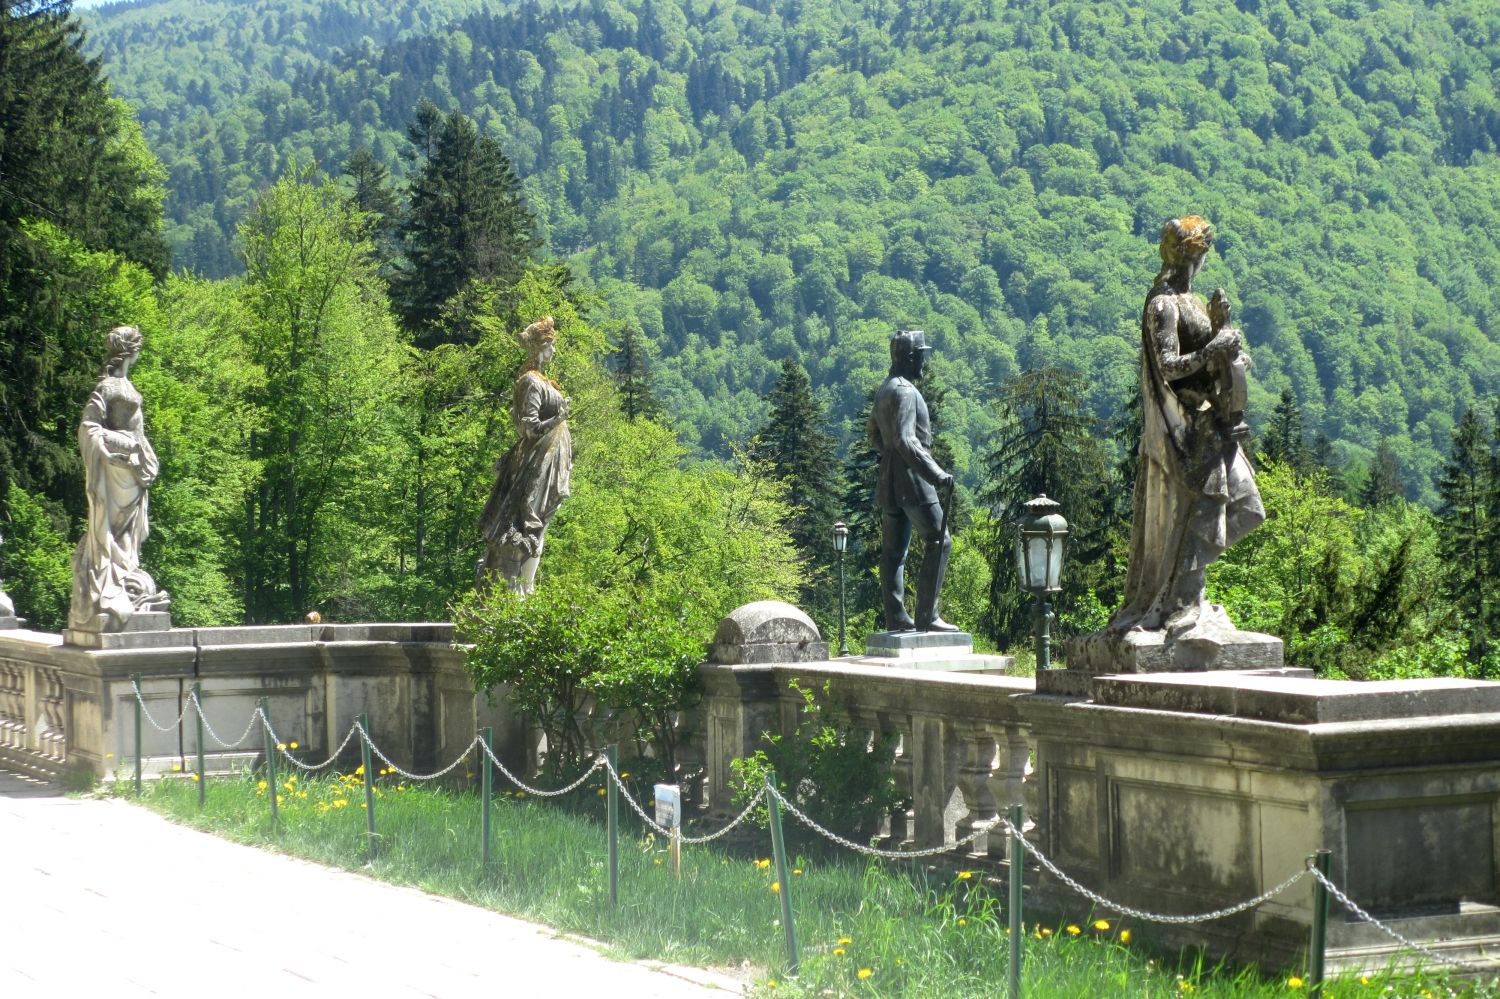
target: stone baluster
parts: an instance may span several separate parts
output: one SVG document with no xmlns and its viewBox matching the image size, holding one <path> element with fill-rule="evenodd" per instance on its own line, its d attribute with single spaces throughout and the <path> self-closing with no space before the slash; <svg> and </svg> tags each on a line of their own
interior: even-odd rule
<svg viewBox="0 0 1500 999">
<path fill-rule="evenodd" d="M 951 777 L 956 770 L 951 761 L 951 748 L 944 720 L 937 716 L 917 714 L 913 716 L 912 765 L 915 830 L 915 845 L 924 849 L 951 843 L 947 812 L 954 788 Z"/>
<path fill-rule="evenodd" d="M 881 712 L 877 716 L 877 729 L 882 735 L 895 738 L 896 743 L 891 772 L 905 803 L 893 810 L 888 821 L 882 846 L 888 849 L 911 849 L 915 844 L 915 825 L 911 731 L 912 725 L 910 714 Z"/>
<path fill-rule="evenodd" d="M 19 749 L 25 746 L 26 721 L 25 716 L 25 685 L 26 669 L 15 665 L 0 665 L 0 745 Z"/>
<path fill-rule="evenodd" d="M 53 668 L 42 667 L 35 670 L 34 677 L 39 686 L 38 710 L 37 719 L 39 741 L 36 747 L 43 755 L 55 760 L 63 760 L 66 756 L 66 734 L 64 718 L 64 686 L 59 672 Z"/>
<path fill-rule="evenodd" d="M 955 741 L 961 762 L 958 767 L 957 780 L 967 811 L 956 823 L 955 837 L 961 839 L 970 835 L 976 828 L 993 822 L 998 816 L 997 804 L 991 783 L 998 761 L 999 749 L 995 735 L 986 728 L 963 728 L 956 733 Z M 966 849 L 969 856 L 977 858 L 986 856 L 990 851 L 991 842 L 999 844 L 1004 838 L 989 832 L 981 835 Z"/>
</svg>

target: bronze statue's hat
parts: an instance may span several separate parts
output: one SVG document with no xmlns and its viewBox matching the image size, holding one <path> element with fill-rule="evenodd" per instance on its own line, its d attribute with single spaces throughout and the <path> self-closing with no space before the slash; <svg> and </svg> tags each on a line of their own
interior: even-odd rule
<svg viewBox="0 0 1500 999">
<path fill-rule="evenodd" d="M 913 356 L 919 353 L 929 353 L 933 350 L 932 346 L 926 343 L 924 330 L 902 330 L 893 335 L 890 341 L 890 352 L 893 360 L 902 360 Z"/>
</svg>

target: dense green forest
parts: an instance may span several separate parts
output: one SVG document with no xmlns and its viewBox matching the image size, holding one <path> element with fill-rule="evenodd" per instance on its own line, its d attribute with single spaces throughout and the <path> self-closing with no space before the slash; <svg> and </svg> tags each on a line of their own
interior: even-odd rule
<svg viewBox="0 0 1500 999">
<path fill-rule="evenodd" d="M 603 292 L 609 316 L 638 326 L 658 356 L 658 392 L 673 420 L 706 453 L 725 455 L 763 423 L 780 361 L 803 362 L 840 442 L 848 443 L 893 326 L 925 327 L 939 345 L 938 368 L 954 392 L 948 417 L 960 479 L 978 487 L 999 384 L 1043 356 L 1087 374 L 1087 405 L 1101 419 L 1118 412 L 1135 376 L 1135 311 L 1155 265 L 1152 236 L 1162 220 L 1190 208 L 1214 219 L 1222 237 L 1202 281 L 1227 286 L 1256 355 L 1251 412 L 1266 416 L 1284 387 L 1295 392 L 1310 434 L 1323 434 L 1351 484 L 1386 440 L 1410 498 L 1435 502 L 1433 481 L 1459 415 L 1500 385 L 1500 98 L 1500 13 L 1491 2 L 1240 1 L 839 3 L 828 0 L 567 0 L 473 10 L 448 2 L 162 2 L 91 13 L 92 43 L 168 169 L 167 232 L 176 264 L 212 277 L 238 272 L 233 232 L 257 194 L 293 157 L 334 171 L 360 146 L 399 176 L 406 123 L 419 98 L 470 113 L 513 159 L 544 240 Z"/>
<path fill-rule="evenodd" d="M 553 314 L 576 445 L 574 492 L 551 528 L 538 596 L 520 605 L 457 608 L 467 621 L 500 621 L 547 646 L 623 650 L 681 672 L 717 616 L 747 598 L 792 598 L 835 627 L 831 520 L 847 520 L 853 644 L 874 622 L 873 457 L 860 432 L 894 327 L 925 327 L 940 349 L 923 387 L 939 434 L 934 453 L 962 477 L 944 616 L 1001 648 L 1024 641 L 1027 607 L 1014 588 L 1007 541 L 1018 504 L 1041 490 L 1061 500 L 1075 532 L 1059 631 L 1096 629 L 1117 600 L 1131 512 L 1139 303 L 1155 269 L 1155 231 L 1186 207 L 1212 216 L 1220 236 L 1200 283 L 1228 287 L 1256 358 L 1250 416 L 1269 522 L 1215 565 L 1208 584 L 1241 625 L 1283 635 L 1291 661 L 1355 678 L 1496 670 L 1500 615 L 1500 350 L 1497 331 L 1500 16 L 1484 4 L 1197 4 L 1086 4 L 584 3 L 481 11 L 478 4 L 141 3 L 73 16 L 64 2 L 5 0 L 0 44 L 0 578 L 33 623 L 56 628 L 67 612 L 70 552 L 85 511 L 74 430 L 110 325 L 139 324 L 147 346 L 136 376 L 161 465 L 146 556 L 181 625 L 295 620 L 311 609 L 335 620 L 447 617 L 471 590 L 491 465 L 513 438 L 507 408 L 525 323 Z"/>
</svg>

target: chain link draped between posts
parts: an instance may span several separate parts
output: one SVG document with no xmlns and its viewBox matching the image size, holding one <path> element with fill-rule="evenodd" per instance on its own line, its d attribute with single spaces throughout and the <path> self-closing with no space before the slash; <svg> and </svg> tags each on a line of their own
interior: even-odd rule
<svg viewBox="0 0 1500 999">
<path fill-rule="evenodd" d="M 918 850 L 889 850 L 868 846 L 840 835 L 823 826 L 767 781 L 738 815 L 716 831 L 697 837 L 681 836 L 682 844 L 700 845 L 716 841 L 746 822 L 757 808 L 771 799 L 813 832 L 835 844 L 862 855 L 887 860 L 921 859 L 951 853 L 999 829 L 1065 886 L 1101 908 L 1141 921 L 1183 926 L 1217 920 L 1255 908 L 1309 877 L 1316 881 L 1355 917 L 1377 928 L 1402 947 L 1435 962 L 1472 974 L 1494 973 L 1497 969 L 1458 961 L 1414 941 L 1382 922 L 1356 903 L 1309 860 L 1306 867 L 1260 895 L 1218 910 L 1190 915 L 1159 914 L 1125 905 L 1096 893 L 1059 868 L 1004 815 L 976 825 L 968 835 L 953 842 Z M 306 763 L 293 755 L 275 731 L 268 713 L 257 704 L 240 739 L 227 742 L 212 728 L 197 692 L 190 691 L 177 718 L 166 726 L 159 723 L 147 707 L 138 680 L 132 676 L 131 685 L 141 717 L 160 733 L 179 729 L 194 710 L 208 736 L 225 749 L 237 749 L 250 738 L 258 723 L 277 752 L 295 767 L 310 774 L 337 763 L 356 736 L 389 769 L 407 780 L 422 782 L 443 778 L 468 761 L 477 746 L 501 775 L 525 793 L 541 798 L 559 797 L 578 790 L 601 768 L 642 822 L 655 833 L 671 839 L 673 831 L 656 823 L 646 809 L 633 797 L 605 753 L 599 753 L 581 775 L 565 786 L 549 790 L 530 785 L 506 767 L 486 741 L 477 735 L 448 766 L 429 774 L 416 774 L 399 766 L 377 746 L 366 727 L 356 719 L 337 748 L 322 763 Z"/>
<path fill-rule="evenodd" d="M 1316 880 L 1355 917 L 1372 925 L 1403 946 L 1441 964 L 1448 964 L 1460 970 L 1470 973 L 1493 973 L 1500 969 L 1494 966 L 1487 968 L 1454 960 L 1411 940 L 1369 913 L 1352 900 L 1325 875 L 1310 865 L 1303 873 L 1311 876 Z"/>
</svg>

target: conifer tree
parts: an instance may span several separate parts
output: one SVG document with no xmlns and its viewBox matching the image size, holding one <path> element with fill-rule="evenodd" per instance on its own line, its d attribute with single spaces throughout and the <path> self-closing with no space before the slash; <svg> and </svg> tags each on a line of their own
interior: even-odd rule
<svg viewBox="0 0 1500 999">
<path fill-rule="evenodd" d="M 352 182 L 351 200 L 356 208 L 368 217 L 370 235 L 380 257 L 387 265 L 395 259 L 399 245 L 395 234 L 400 221 L 401 207 L 395 191 L 391 185 L 388 169 L 376 159 L 368 146 L 361 146 L 350 153 L 343 164 L 342 175 Z"/>
<path fill-rule="evenodd" d="M 1484 418 L 1472 407 L 1465 411 L 1453 432 L 1451 449 L 1437 484 L 1440 503 L 1438 514 L 1442 525 L 1439 538 L 1440 550 L 1448 567 L 1447 592 L 1463 616 L 1469 636 L 1469 661 L 1480 665 L 1489 649 L 1489 626 L 1493 610 L 1493 581 L 1491 560 L 1495 530 L 1495 512 L 1489 503 L 1493 489 L 1495 459 Z"/>
<path fill-rule="evenodd" d="M 1024 636 L 1030 627 L 1025 600 L 1017 590 L 1013 551 L 1013 531 L 1023 503 L 1042 493 L 1059 502 L 1070 526 L 1068 565 L 1059 602 L 1062 606 L 1097 587 L 1108 542 L 1109 523 L 1102 499 L 1114 481 L 1108 452 L 1084 403 L 1085 382 L 1078 373 L 1046 365 L 1010 378 L 1002 387 L 996 403 L 1001 427 L 986 463 L 990 484 L 981 497 L 989 505 L 996 531 L 986 546 L 991 572 L 991 590 L 985 627 L 993 639 L 1006 645 Z"/>
<path fill-rule="evenodd" d="M 787 483 L 787 501 L 790 511 L 788 530 L 800 554 L 814 571 L 801 597 L 806 605 L 823 607 L 829 605 L 825 575 L 832 562 L 831 533 L 833 523 L 841 517 L 838 498 L 836 443 L 826 430 L 823 410 L 812 394 L 809 376 L 799 362 L 788 357 L 768 400 L 772 406 L 771 417 L 752 442 L 751 457 L 767 464 L 772 474 Z"/>
<path fill-rule="evenodd" d="M 622 330 L 613 364 L 616 387 L 622 411 L 628 420 L 646 419 L 659 421 L 663 415 L 662 407 L 652 392 L 649 353 L 644 338 L 638 329 L 628 324 Z"/>
<path fill-rule="evenodd" d="M 418 167 L 410 183 L 408 211 L 398 227 L 407 260 L 391 281 L 392 304 L 420 347 L 430 347 L 454 337 L 436 326 L 445 305 L 476 282 L 514 283 L 540 246 L 533 217 L 523 201 L 520 181 L 498 141 L 480 133 L 474 121 L 456 110 L 444 116 L 433 103 L 423 100 L 407 133 L 412 146 L 405 153 Z"/>
<path fill-rule="evenodd" d="M 1259 448 L 1260 457 L 1266 461 L 1289 465 L 1299 476 L 1308 473 L 1311 463 L 1300 407 L 1291 388 L 1284 388 L 1274 409 L 1266 433 L 1262 436 Z"/>
<path fill-rule="evenodd" d="M 1403 498 L 1405 493 L 1399 461 L 1386 438 L 1382 436 L 1359 492 L 1359 506 L 1371 510 L 1376 509 Z"/>
</svg>

